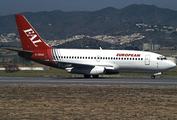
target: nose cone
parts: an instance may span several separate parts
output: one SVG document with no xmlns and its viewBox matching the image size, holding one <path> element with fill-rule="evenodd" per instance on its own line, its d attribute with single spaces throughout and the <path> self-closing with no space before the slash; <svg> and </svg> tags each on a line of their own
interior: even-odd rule
<svg viewBox="0 0 177 120">
<path fill-rule="evenodd" d="M 170 61 L 169 65 L 169 69 L 171 69 L 177 66 L 176 65 L 174 62 Z"/>
</svg>

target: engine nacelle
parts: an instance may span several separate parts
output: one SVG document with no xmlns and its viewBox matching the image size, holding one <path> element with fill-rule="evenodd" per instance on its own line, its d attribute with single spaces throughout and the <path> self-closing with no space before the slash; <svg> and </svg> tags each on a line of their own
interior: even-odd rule
<svg viewBox="0 0 177 120">
<path fill-rule="evenodd" d="M 105 74 L 105 72 L 106 72 L 104 67 L 96 66 L 94 67 L 80 68 L 66 68 L 67 72 L 70 73 L 82 74 L 89 75 L 96 75 Z"/>
</svg>

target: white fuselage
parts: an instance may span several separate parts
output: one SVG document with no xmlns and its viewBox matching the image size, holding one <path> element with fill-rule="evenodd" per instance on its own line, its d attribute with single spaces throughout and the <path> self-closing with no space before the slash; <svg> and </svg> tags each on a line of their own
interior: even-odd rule
<svg viewBox="0 0 177 120">
<path fill-rule="evenodd" d="M 170 69 L 176 66 L 176 64 L 168 60 L 162 59 L 157 59 L 157 58 L 162 56 L 162 55 L 150 52 L 141 51 L 123 50 L 101 50 L 103 49 L 98 50 L 78 49 L 53 49 L 52 53 L 53 55 L 54 60 L 73 64 L 91 65 L 95 66 L 99 66 L 103 67 L 107 70 L 111 70 L 115 72 L 145 72 L 156 73 L 165 71 Z"/>
</svg>

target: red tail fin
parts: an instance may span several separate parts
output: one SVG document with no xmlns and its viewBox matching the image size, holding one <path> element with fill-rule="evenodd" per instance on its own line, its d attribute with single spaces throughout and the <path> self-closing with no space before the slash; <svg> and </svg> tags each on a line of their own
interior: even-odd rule
<svg viewBox="0 0 177 120">
<path fill-rule="evenodd" d="M 53 48 L 49 46 L 45 43 L 34 29 L 23 15 L 15 15 L 15 17 L 19 33 L 23 50 L 29 50 L 42 49 L 46 49 Z"/>
</svg>

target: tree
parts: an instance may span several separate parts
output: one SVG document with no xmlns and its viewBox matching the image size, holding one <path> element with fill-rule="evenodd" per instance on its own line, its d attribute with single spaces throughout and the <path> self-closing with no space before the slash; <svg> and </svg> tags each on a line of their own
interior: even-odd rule
<svg viewBox="0 0 177 120">
<path fill-rule="evenodd" d="M 5 66 L 5 72 L 10 73 L 14 72 L 19 71 L 19 69 L 17 65 L 9 65 Z"/>
</svg>

